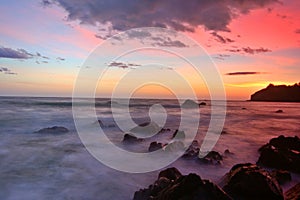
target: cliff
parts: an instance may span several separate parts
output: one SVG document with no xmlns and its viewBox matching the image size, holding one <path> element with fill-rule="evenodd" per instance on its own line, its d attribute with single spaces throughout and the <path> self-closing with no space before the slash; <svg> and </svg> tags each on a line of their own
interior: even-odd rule
<svg viewBox="0 0 300 200">
<path fill-rule="evenodd" d="M 300 83 L 296 84 L 292 85 L 293 86 L 280 85 L 276 86 L 272 84 L 271 84 L 266 88 L 256 92 L 255 93 L 251 95 L 251 101 L 265 101 L 284 102 L 300 102 Z"/>
</svg>

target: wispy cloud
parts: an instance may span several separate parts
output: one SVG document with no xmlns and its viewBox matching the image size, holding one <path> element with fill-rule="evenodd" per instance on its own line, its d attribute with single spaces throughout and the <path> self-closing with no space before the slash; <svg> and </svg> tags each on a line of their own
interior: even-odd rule
<svg viewBox="0 0 300 200">
<path fill-rule="evenodd" d="M 224 44 L 229 43 L 235 42 L 235 41 L 229 38 L 221 36 L 221 35 L 216 32 L 212 32 L 211 35 L 212 35 L 216 38 L 214 39 L 219 42 Z"/>
<path fill-rule="evenodd" d="M 17 75 L 17 73 L 11 71 L 9 68 L 5 67 L 0 67 L 0 73 L 8 74 L 9 75 Z"/>
<path fill-rule="evenodd" d="M 65 61 L 65 58 L 59 57 L 55 58 L 60 61 Z"/>
<path fill-rule="evenodd" d="M 109 67 L 116 67 L 124 69 L 130 68 L 134 68 L 140 66 L 141 66 L 141 65 L 133 63 L 117 62 L 115 61 L 108 64 Z"/>
<path fill-rule="evenodd" d="M 259 47 L 261 48 L 253 48 L 247 47 L 243 47 L 241 48 L 227 49 L 227 51 L 231 52 L 240 53 L 255 54 L 262 53 L 271 52 L 271 50 L 267 48 Z"/>
</svg>

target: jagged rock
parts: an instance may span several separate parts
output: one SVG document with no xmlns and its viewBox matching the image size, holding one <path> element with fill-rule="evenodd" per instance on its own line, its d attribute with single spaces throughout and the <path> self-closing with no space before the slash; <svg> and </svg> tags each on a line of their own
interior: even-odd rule
<svg viewBox="0 0 300 200">
<path fill-rule="evenodd" d="M 290 172 L 289 172 L 285 170 L 273 170 L 271 173 L 272 177 L 274 177 L 281 185 L 286 183 L 290 181 L 291 181 L 292 178 Z"/>
<path fill-rule="evenodd" d="M 66 128 L 61 126 L 54 126 L 52 127 L 44 128 L 37 131 L 34 133 L 49 134 L 58 134 L 67 133 L 70 131 Z"/>
<path fill-rule="evenodd" d="M 276 86 L 270 83 L 268 87 L 257 92 L 251 95 L 251 101 L 277 101 L 288 102 L 300 102 L 300 83 L 297 84 L 297 83 L 292 86 L 280 85 Z"/>
<path fill-rule="evenodd" d="M 285 200 L 299 200 L 300 198 L 300 183 L 297 184 L 293 187 L 287 191 L 285 192 L 284 197 L 285 195 Z"/>
<path fill-rule="evenodd" d="M 282 200 L 284 199 L 281 187 L 280 186 L 276 179 L 271 176 L 267 171 L 254 164 L 248 163 L 244 164 L 238 164 L 232 167 L 232 168 L 223 178 L 220 184 L 223 188 L 229 195 L 235 199 L 247 200 L 254 199 L 263 199 Z"/>
<path fill-rule="evenodd" d="M 214 151 L 210 151 L 205 157 L 201 158 L 199 158 L 199 161 L 203 163 L 210 164 L 221 164 L 222 160 L 223 160 L 223 156 L 218 152 Z"/>
<path fill-rule="evenodd" d="M 199 149 L 199 144 L 197 140 L 194 140 L 192 143 L 183 155 L 182 157 L 185 158 L 189 158 L 187 159 L 194 158 L 198 158 L 200 147 Z"/>
<path fill-rule="evenodd" d="M 142 189 L 136 192 L 135 192 L 133 200 L 195 200 L 213 200 L 218 199 L 223 200 L 227 200 L 231 199 L 223 190 L 213 183 L 207 180 L 202 180 L 199 175 L 194 174 L 190 174 L 183 177 L 180 172 L 175 168 L 170 168 L 160 172 L 158 179 L 153 185 L 151 185 L 146 189 Z"/>
<path fill-rule="evenodd" d="M 150 152 L 155 151 L 161 149 L 162 149 L 163 146 L 162 143 L 155 142 L 151 142 L 149 147 L 148 150 Z"/>
<path fill-rule="evenodd" d="M 259 159 L 257 163 L 257 164 L 278 169 L 290 170 L 291 171 L 298 173 L 300 173 L 300 140 L 297 136 L 293 137 L 285 137 L 281 135 L 279 137 L 271 139 L 268 143 L 264 145 L 259 149 L 260 155 Z"/>
</svg>

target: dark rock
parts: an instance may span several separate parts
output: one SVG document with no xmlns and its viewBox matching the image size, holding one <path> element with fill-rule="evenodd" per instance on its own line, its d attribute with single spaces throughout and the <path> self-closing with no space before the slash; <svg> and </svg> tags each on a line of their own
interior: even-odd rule
<svg viewBox="0 0 300 200">
<path fill-rule="evenodd" d="M 232 169 L 224 176 L 222 181 L 220 184 L 223 188 L 229 195 L 235 199 L 242 199 L 240 200 L 247 199 L 261 199 L 284 200 L 282 190 L 277 180 L 272 177 L 267 171 L 254 164 L 247 163 L 245 164 L 238 164 L 232 167 Z"/>
<path fill-rule="evenodd" d="M 140 139 L 133 135 L 126 133 L 123 138 L 123 142 L 127 142 L 131 143 L 135 142 L 142 141 L 142 139 Z"/>
<path fill-rule="evenodd" d="M 225 155 L 233 155 L 235 153 L 230 152 L 229 149 L 226 149 L 224 152 Z"/>
<path fill-rule="evenodd" d="M 183 104 L 180 106 L 183 108 L 199 108 L 199 104 L 196 102 L 192 100 L 188 99 L 189 100 L 185 100 Z"/>
<path fill-rule="evenodd" d="M 284 197 L 285 195 L 285 200 L 299 200 L 300 198 L 300 183 L 297 184 L 293 187 L 287 191 L 285 192 Z"/>
<path fill-rule="evenodd" d="M 135 127 L 130 130 L 130 132 L 135 133 L 143 134 L 147 136 L 148 135 L 156 134 L 162 129 L 154 122 L 144 122 L 146 123 L 142 123 Z"/>
<path fill-rule="evenodd" d="M 214 151 L 210 151 L 205 157 L 201 158 L 199 158 L 199 161 L 207 164 L 221 164 L 222 160 L 223 160 L 223 156 L 218 152 Z"/>
<path fill-rule="evenodd" d="M 292 86 L 288 86 L 284 85 L 275 86 L 272 84 L 271 84 L 266 88 L 259 91 L 251 95 L 251 101 L 262 101 L 289 102 L 300 102 L 300 83 L 297 84 L 297 83 Z"/>
<path fill-rule="evenodd" d="M 259 159 L 257 163 L 257 164 L 273 168 L 287 170 L 292 171 L 298 173 L 300 173 L 300 140 L 297 136 L 293 137 L 289 137 L 279 136 L 279 137 L 271 139 L 268 143 L 264 145 L 259 149 L 260 155 Z"/>
<path fill-rule="evenodd" d="M 163 143 L 151 142 L 149 147 L 148 150 L 150 152 L 155 151 L 161 149 L 162 149 L 163 145 L 161 144 Z"/>
<path fill-rule="evenodd" d="M 206 102 L 202 102 L 198 105 L 203 106 L 207 105 Z"/>
<path fill-rule="evenodd" d="M 163 128 L 158 132 L 161 133 L 168 132 L 172 130 L 168 128 Z"/>
<path fill-rule="evenodd" d="M 246 108 L 244 107 L 242 107 L 242 110 L 246 110 Z"/>
<path fill-rule="evenodd" d="M 274 177 L 281 185 L 286 183 L 290 181 L 291 181 L 292 178 L 290 172 L 289 172 L 285 170 L 273 170 L 271 173 L 272 177 Z"/>
<path fill-rule="evenodd" d="M 182 176 L 182 175 L 178 169 L 174 167 L 170 168 L 164 170 L 159 173 L 158 178 L 164 177 L 168 179 L 173 181 L 176 180 Z"/>
<path fill-rule="evenodd" d="M 278 110 L 276 111 L 274 112 L 276 113 L 283 113 L 283 110 Z"/>
<path fill-rule="evenodd" d="M 37 131 L 34 133 L 50 134 L 58 134 L 67 133 L 70 131 L 66 128 L 61 126 L 54 126 L 52 127 L 44 128 Z"/>
<path fill-rule="evenodd" d="M 134 193 L 134 200 L 186 200 L 212 200 L 214 199 L 227 200 L 231 199 L 223 190 L 213 183 L 207 180 L 202 180 L 199 176 L 195 174 L 190 174 L 183 177 L 180 172 L 175 168 L 171 168 L 160 172 L 158 180 L 154 184 L 149 186 L 147 189 L 143 189 Z"/>
</svg>

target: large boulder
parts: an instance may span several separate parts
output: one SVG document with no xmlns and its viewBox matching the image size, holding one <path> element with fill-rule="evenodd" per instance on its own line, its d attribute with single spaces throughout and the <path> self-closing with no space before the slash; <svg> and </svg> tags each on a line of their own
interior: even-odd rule
<svg viewBox="0 0 300 200">
<path fill-rule="evenodd" d="M 299 200 L 300 198 L 300 183 L 297 184 L 293 187 L 287 191 L 285 192 L 284 197 L 285 195 L 285 200 Z"/>
<path fill-rule="evenodd" d="M 300 140 L 297 136 L 293 137 L 289 137 L 279 136 L 279 137 L 271 139 L 268 143 L 264 145 L 259 149 L 260 155 L 257 164 L 273 168 L 280 169 L 289 170 L 298 173 L 300 173 Z"/>
<path fill-rule="evenodd" d="M 247 200 L 254 199 L 261 199 L 284 200 L 282 190 L 279 184 L 276 179 L 271 176 L 267 171 L 254 164 L 247 163 L 245 164 L 238 164 L 232 167 L 232 168 L 223 178 L 220 184 L 223 188 L 229 195 L 235 199 Z"/>
<path fill-rule="evenodd" d="M 227 200 L 231 199 L 223 190 L 213 183 L 207 180 L 202 180 L 199 176 L 195 174 L 191 174 L 184 176 L 175 168 L 170 168 L 161 172 L 158 178 L 153 185 L 150 185 L 147 189 L 143 189 L 135 192 L 133 200 L 195 200 L 213 200 L 218 199 L 223 200 Z"/>
<path fill-rule="evenodd" d="M 49 127 L 41 129 L 35 132 L 35 133 L 48 134 L 60 134 L 67 133 L 70 131 L 66 128 L 61 126 L 52 126 L 54 127 Z"/>
</svg>

